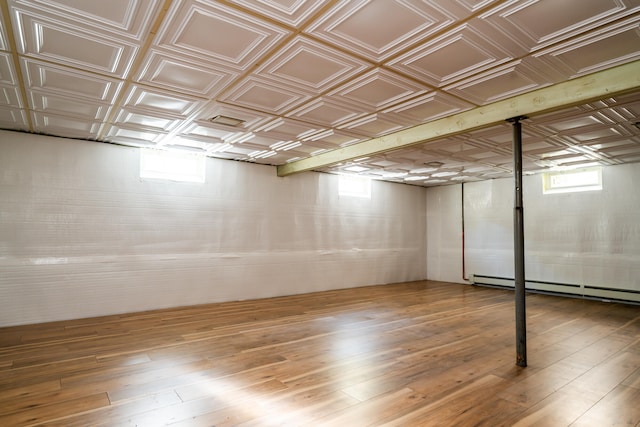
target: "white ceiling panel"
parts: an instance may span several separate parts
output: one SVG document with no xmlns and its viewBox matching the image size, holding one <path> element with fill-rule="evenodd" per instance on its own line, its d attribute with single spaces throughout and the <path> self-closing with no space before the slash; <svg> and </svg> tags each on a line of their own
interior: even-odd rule
<svg viewBox="0 0 640 427">
<path fill-rule="evenodd" d="M 383 114 L 372 114 L 337 127 L 340 129 L 349 130 L 349 131 L 371 138 L 381 136 L 407 127 L 407 123 L 400 123 Z"/>
<path fill-rule="evenodd" d="M 411 44 L 440 30 L 453 22 L 455 18 L 440 7 L 434 2 L 424 2 L 416 0 L 403 0 L 371 1 L 355 0 L 347 2 L 341 2 L 323 19 L 314 24 L 309 30 L 315 36 L 335 44 L 348 51 L 354 51 L 375 62 L 381 61 Z M 373 29 L 372 23 L 377 23 Z"/>
<path fill-rule="evenodd" d="M 10 54 L 0 52 L 0 83 L 8 85 L 17 85 L 18 83 L 16 76 L 12 58 Z"/>
<path fill-rule="evenodd" d="M 126 107 L 144 110 L 151 112 L 155 111 L 160 114 L 171 115 L 184 118 L 193 112 L 203 104 L 202 100 L 188 95 L 179 95 L 175 93 L 163 91 L 158 89 L 152 89 L 138 85 L 131 85 L 129 90 L 126 95 L 124 105 Z"/>
<path fill-rule="evenodd" d="M 640 58 L 640 53 L 637 48 L 640 44 L 640 17 L 635 16 L 622 22 L 600 31 L 587 37 L 581 37 L 546 50 L 535 56 L 543 57 L 548 64 L 556 69 L 563 70 L 566 77 L 574 77 L 605 69 L 623 63 Z"/>
<path fill-rule="evenodd" d="M 196 56 L 204 61 L 220 64 L 240 70 L 244 70 L 253 65 L 259 57 L 287 34 L 286 30 L 228 7 L 220 3 L 190 0 L 182 2 L 175 2 L 158 34 L 158 45 L 167 49 Z"/>
<path fill-rule="evenodd" d="M 255 132 L 266 137 L 279 140 L 307 140 L 325 130 L 321 127 L 311 127 L 306 123 L 291 119 L 279 118 L 266 123 L 255 129 Z"/>
<path fill-rule="evenodd" d="M 19 108 L 23 108 L 22 102 L 22 98 L 19 92 L 19 88 L 15 86 L 0 85 L 0 106 Z"/>
<path fill-rule="evenodd" d="M 7 24 L 5 24 L 5 20 L 6 21 L 8 22 L 8 18 L 4 16 L 4 13 L 1 7 L 0 9 L 0 19 L 2 20 L 0 23 L 0 50 L 10 50 L 10 49 L 7 36 Z"/>
<path fill-rule="evenodd" d="M 230 1 L 257 13 L 268 16 L 285 24 L 295 27 L 301 24 L 327 2 L 324 0 L 230 0 Z"/>
<path fill-rule="evenodd" d="M 121 125 L 110 125 L 105 139 L 110 142 L 115 142 L 127 145 L 142 146 L 153 146 L 164 138 L 167 134 L 152 131 L 152 130 L 141 129 L 135 126 Z"/>
<path fill-rule="evenodd" d="M 15 8 L 14 15 L 17 26 L 23 29 L 21 36 L 16 42 L 20 53 L 28 56 L 58 63 L 83 70 L 88 70 L 116 77 L 125 77 L 130 68 L 131 63 L 138 47 L 132 43 L 102 34 L 96 31 L 84 30 L 76 24 L 59 20 L 53 17 L 27 10 Z"/>
<path fill-rule="evenodd" d="M 233 79 L 238 77 L 238 73 L 221 67 L 213 67 L 212 65 L 195 61 L 191 58 L 182 57 L 172 53 L 152 50 L 144 62 L 137 78 L 138 82 L 200 97 L 213 98 L 225 89 Z"/>
<path fill-rule="evenodd" d="M 364 110 L 379 110 L 423 94 L 427 92 L 428 88 L 424 86 L 385 70 L 381 69 L 376 69 L 355 79 L 351 82 L 342 86 L 334 91 L 330 94 L 333 98 L 345 102 L 363 106 Z"/>
<path fill-rule="evenodd" d="M 106 117 L 111 107 L 109 104 L 105 103 L 100 104 L 89 100 L 76 97 L 71 97 L 59 94 L 39 91 L 40 90 L 30 90 L 29 95 L 30 105 L 32 109 L 49 114 L 53 114 L 61 116 L 68 116 L 91 121 L 98 121 L 102 122 Z"/>
<path fill-rule="evenodd" d="M 58 94 L 78 97 L 82 97 L 99 102 L 104 102 L 113 103 L 121 87 L 122 81 L 95 75 L 91 73 L 83 72 L 62 66 L 47 63 L 30 59 L 22 58 L 22 69 L 25 86 L 29 88 L 36 88 Z"/>
<path fill-rule="evenodd" d="M 601 0 L 595 1 L 573 0 L 554 1 L 546 0 L 510 0 L 503 6 L 482 16 L 484 20 L 500 29 L 512 39 L 520 43 L 527 51 L 532 52 L 554 43 L 608 23 L 634 12 L 633 8 L 638 6 L 637 0 Z"/>
<path fill-rule="evenodd" d="M 23 131 L 28 131 L 29 127 L 27 119 L 27 111 L 13 107 L 4 107 L 0 106 L 0 127 L 7 129 L 13 129 Z"/>
<path fill-rule="evenodd" d="M 251 109 L 261 111 L 265 111 L 271 114 L 278 115 L 290 110 L 299 105 L 304 101 L 309 99 L 311 95 L 304 92 L 293 87 L 287 87 L 286 85 L 274 82 L 262 80 L 255 77 L 251 76 L 238 85 L 235 90 L 221 97 L 221 101 L 238 105 Z"/>
<path fill-rule="evenodd" d="M 84 118 L 78 118 L 67 116 L 61 116 L 44 112 L 32 111 L 32 115 L 35 127 L 39 131 L 46 129 L 52 130 L 61 136 L 74 138 L 87 135 L 97 136 L 99 130 L 102 125 L 101 121 L 89 121 Z"/>
<path fill-rule="evenodd" d="M 150 113 L 122 108 L 118 113 L 114 122 L 117 125 L 134 125 L 138 126 L 142 129 L 146 129 L 158 132 L 169 132 L 178 126 L 183 121 L 173 115 L 162 116 L 156 112 Z"/>
<path fill-rule="evenodd" d="M 421 44 L 416 48 L 389 63 L 410 75 L 432 85 L 440 87 L 473 74 L 501 65 L 514 59 L 516 53 L 511 53 L 500 47 L 492 40 L 501 40 L 498 34 L 482 20 L 475 20 L 457 27 L 428 43 Z"/>
<path fill-rule="evenodd" d="M 490 111 L 495 103 L 545 87 L 545 96 L 567 98 L 556 88 L 596 71 L 618 76 L 612 67 L 640 64 L 640 0 L 112 0 L 7 0 L 0 10 L 0 128 L 129 145 L 161 147 L 199 152 L 210 156 L 279 166 L 334 150 L 330 158 L 342 158 L 350 150 L 363 154 L 315 169 L 323 172 L 350 173 L 414 185 L 439 185 L 508 176 L 511 172 L 512 127 L 509 123 L 458 133 L 445 132 L 448 136 L 413 145 L 373 155 L 355 145 L 376 137 L 388 142 L 417 132 L 409 128 L 447 123 L 469 130 L 467 119 L 477 112 Z M 616 164 L 640 160 L 640 81 L 626 94 L 615 93 L 582 105 L 569 104 L 522 120 L 525 173 L 537 173 L 559 165 Z"/>
<path fill-rule="evenodd" d="M 453 84 L 444 89 L 451 94 L 463 97 L 467 100 L 479 105 L 483 105 L 543 87 L 552 83 L 544 79 L 534 65 L 520 60 L 516 60 L 491 70 Z"/>
<path fill-rule="evenodd" d="M 288 114 L 288 116 L 312 123 L 327 127 L 334 127 L 346 122 L 365 115 L 365 109 L 357 106 L 348 104 L 344 102 L 338 102 L 334 101 L 329 97 L 321 97 L 305 104 L 301 107 Z"/>
<path fill-rule="evenodd" d="M 18 7 L 35 9 L 75 21 L 78 26 L 85 26 L 89 28 L 112 32 L 139 40 L 147 31 L 161 4 L 161 0 L 116 0 L 102 1 L 80 0 L 36 0 L 32 1 L 10 0 L 10 2 Z"/>
<path fill-rule="evenodd" d="M 464 111 L 473 107 L 473 104 L 468 103 L 452 96 L 439 92 L 432 92 L 426 94 L 386 109 L 384 112 L 390 114 L 395 114 L 411 121 L 415 124 L 423 123 Z"/>
<path fill-rule="evenodd" d="M 337 85 L 369 67 L 367 63 L 346 57 L 340 52 L 326 47 L 305 37 L 299 36 L 286 46 L 275 56 L 255 72 L 263 78 L 273 79 L 290 84 L 296 84 L 302 89 L 308 89 L 317 94 Z"/>
</svg>

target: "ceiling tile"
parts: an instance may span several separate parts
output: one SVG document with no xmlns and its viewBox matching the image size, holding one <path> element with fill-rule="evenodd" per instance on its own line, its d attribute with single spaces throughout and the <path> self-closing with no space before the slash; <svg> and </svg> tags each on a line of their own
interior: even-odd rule
<svg viewBox="0 0 640 427">
<path fill-rule="evenodd" d="M 18 84 L 13 64 L 13 60 L 11 55 L 7 53 L 0 52 L 0 84 L 14 85 Z"/>
<path fill-rule="evenodd" d="M 439 92 L 431 92 L 384 110 L 385 113 L 394 114 L 410 120 L 416 124 L 423 123 L 434 120 L 470 109 L 473 105 L 452 96 Z"/>
<path fill-rule="evenodd" d="M 175 2 L 169 12 L 164 24 L 158 32 L 157 45 L 171 51 L 195 56 L 206 62 L 219 64 L 239 70 L 245 70 L 254 64 L 256 60 L 285 36 L 288 32 L 280 27 L 260 20 L 219 3 L 207 3 L 195 0 Z"/>
<path fill-rule="evenodd" d="M 629 8 L 637 5 L 635 0 L 602 0 L 598 1 L 564 0 L 560 2 L 535 0 L 524 2 L 517 0 L 510 0 L 501 7 L 483 15 L 481 18 L 500 29 L 511 38 L 521 44 L 528 52 L 532 52 L 557 42 L 565 40 L 587 30 L 601 26 L 605 22 L 611 22 L 634 12 Z"/>
<path fill-rule="evenodd" d="M 406 123 L 398 123 L 382 114 L 372 114 L 342 125 L 338 126 L 339 129 L 343 129 L 372 138 L 382 136 L 402 129 L 406 127 Z"/>
<path fill-rule="evenodd" d="M 426 93 L 428 89 L 424 86 L 385 70 L 381 69 L 375 69 L 367 73 L 342 86 L 330 93 L 331 96 L 338 100 L 342 100 L 357 105 L 361 105 L 364 110 L 379 110 Z"/>
<path fill-rule="evenodd" d="M 165 92 L 158 89 L 152 89 L 137 85 L 131 85 L 126 95 L 125 106 L 136 109 L 145 110 L 149 112 L 157 112 L 161 114 L 172 115 L 176 117 L 185 117 L 203 105 L 202 100 L 186 95 L 180 95 L 170 92 Z"/>
<path fill-rule="evenodd" d="M 468 101 L 479 105 L 483 105 L 513 96 L 522 93 L 540 88 L 552 83 L 542 78 L 539 72 L 531 62 L 522 60 L 517 60 L 502 66 L 461 81 L 443 88 L 446 92 L 464 99 Z"/>
<path fill-rule="evenodd" d="M 328 42 L 334 43 L 347 51 L 353 51 L 375 62 L 381 61 L 396 53 L 401 51 L 415 42 L 446 27 L 454 22 L 454 17 L 433 2 L 424 2 L 416 0 L 398 0 L 372 1 L 356 0 L 338 3 L 327 16 L 311 26 L 307 31 Z M 376 27 L 372 29 L 371 23 L 380 23 Z"/>
<path fill-rule="evenodd" d="M 114 121 L 114 125 L 137 125 L 143 130 L 150 130 L 154 132 L 165 133 L 170 131 L 177 127 L 182 121 L 182 120 L 174 115 L 163 116 L 157 112 L 149 113 L 126 108 L 122 108 L 117 114 Z"/>
<path fill-rule="evenodd" d="M 4 16 L 4 13 L 0 7 L 0 20 L 1 18 L 0 25 L 0 50 L 9 50 L 8 45 L 8 40 L 6 30 L 7 32 L 5 21 L 8 18 Z"/>
<path fill-rule="evenodd" d="M 493 30 L 481 20 L 474 20 L 457 27 L 427 43 L 422 44 L 389 63 L 406 73 L 429 84 L 439 87 L 508 62 L 512 60 L 517 53 L 509 52 L 497 45 L 493 40 L 501 40 L 504 36 L 496 35 L 497 31 Z"/>
<path fill-rule="evenodd" d="M 364 109 L 344 102 L 335 102 L 329 97 L 321 97 L 304 104 L 287 115 L 291 117 L 328 127 L 334 127 L 340 124 L 358 117 L 365 116 Z"/>
<path fill-rule="evenodd" d="M 34 0 L 30 1 L 18 0 L 10 0 L 10 2 L 23 8 L 30 7 L 42 11 L 47 11 L 50 15 L 75 21 L 76 25 L 98 30 L 113 32 L 139 40 L 146 33 L 162 2 L 158 0 L 109 0 L 108 2 L 98 1 L 68 0 Z"/>
<path fill-rule="evenodd" d="M 572 78 L 639 59 L 640 55 L 637 46 L 640 46 L 640 33 L 637 29 L 640 25 L 640 16 L 636 16 L 623 22 L 618 22 L 610 27 L 600 30 L 595 34 L 591 34 L 577 38 L 545 50 L 535 56 L 544 58 L 545 62 L 555 69 L 562 70 L 567 78 Z"/>
<path fill-rule="evenodd" d="M 0 106 L 0 127 L 3 129 L 8 129 L 22 131 L 28 131 L 29 129 L 27 118 L 27 114 L 25 110 L 10 107 L 6 107 Z"/>
<path fill-rule="evenodd" d="M 117 77 L 125 77 L 130 68 L 133 57 L 137 50 L 137 46 L 132 43 L 91 31 L 84 31 L 76 25 L 60 21 L 46 15 L 16 8 L 14 14 L 18 27 L 25 30 L 16 41 L 20 53 L 33 57 L 66 65 L 83 70 L 89 70 Z"/>
<path fill-rule="evenodd" d="M 187 58 L 171 53 L 152 50 L 143 63 L 137 81 L 165 89 L 202 97 L 213 98 L 225 89 L 233 79 L 237 78 L 237 73 L 221 67 L 214 67 L 209 64 L 196 62 L 191 58 Z"/>
<path fill-rule="evenodd" d="M 106 133 L 105 140 L 112 142 L 121 143 L 126 145 L 143 146 L 155 146 L 157 142 L 163 139 L 167 134 L 152 131 L 150 130 L 141 130 L 134 126 L 129 126 L 124 124 L 122 125 L 111 125 Z"/>
<path fill-rule="evenodd" d="M 322 127 L 311 127 L 306 123 L 291 119 L 277 118 L 255 129 L 255 132 L 259 135 L 277 140 L 306 140 L 316 135 L 324 130 Z"/>
<path fill-rule="evenodd" d="M 250 10 L 264 14 L 283 23 L 296 27 L 302 23 L 327 2 L 324 0 L 271 0 L 267 1 L 263 0 L 230 0 L 231 2 L 242 6 Z"/>
<path fill-rule="evenodd" d="M 268 81 L 261 80 L 252 76 L 246 79 L 232 91 L 219 99 L 223 102 L 231 103 L 270 114 L 281 114 L 299 105 L 304 101 L 310 98 L 309 94 L 286 85 Z"/>
<path fill-rule="evenodd" d="M 100 121 L 89 121 L 84 118 L 77 118 L 66 116 L 61 116 L 44 112 L 33 111 L 32 116 L 36 130 L 36 132 L 47 133 L 53 131 L 58 135 L 73 138 L 78 137 L 87 138 L 87 134 L 90 137 L 96 137 L 102 124 Z"/>
<path fill-rule="evenodd" d="M 366 63 L 349 57 L 338 51 L 303 37 L 299 36 L 286 46 L 279 53 L 258 69 L 255 73 L 264 79 L 275 79 L 282 83 L 294 85 L 303 90 L 310 90 L 316 94 L 338 85 L 347 79 L 361 72 L 370 66 Z"/>
<path fill-rule="evenodd" d="M 37 88 L 49 92 L 72 97 L 81 97 L 99 102 L 104 102 L 113 103 L 115 98 L 121 87 L 122 82 L 118 80 L 76 70 L 62 66 L 50 64 L 43 62 L 30 59 L 23 59 L 21 64 L 26 86 L 33 89 Z"/>
<path fill-rule="evenodd" d="M 40 91 L 38 90 L 30 90 L 28 94 L 31 107 L 35 110 L 48 114 L 63 116 L 67 116 L 90 121 L 101 121 L 105 119 L 110 109 L 110 105 L 105 103 L 100 104 L 86 99 L 59 94 Z"/>
<path fill-rule="evenodd" d="M 22 98 L 19 92 L 19 88 L 16 86 L 4 85 L 0 85 L 0 106 L 8 106 L 16 108 L 23 108 L 22 102 Z"/>
</svg>

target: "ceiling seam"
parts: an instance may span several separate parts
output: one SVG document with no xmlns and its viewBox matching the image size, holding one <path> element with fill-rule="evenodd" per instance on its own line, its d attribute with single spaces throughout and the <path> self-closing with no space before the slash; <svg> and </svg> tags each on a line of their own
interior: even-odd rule
<svg viewBox="0 0 640 427">
<path fill-rule="evenodd" d="M 97 140 L 103 140 L 109 127 L 112 126 L 118 113 L 118 109 L 123 108 L 122 104 L 124 101 L 125 95 L 130 87 L 135 76 L 139 70 L 143 60 L 148 52 L 158 30 L 164 21 L 167 13 L 174 0 L 165 0 L 162 7 L 158 13 L 158 15 L 149 30 L 147 37 L 139 49 L 128 73 L 126 78 L 122 80 L 123 84 L 120 91 L 111 107 L 109 114 L 101 128 L 97 136 Z"/>
</svg>

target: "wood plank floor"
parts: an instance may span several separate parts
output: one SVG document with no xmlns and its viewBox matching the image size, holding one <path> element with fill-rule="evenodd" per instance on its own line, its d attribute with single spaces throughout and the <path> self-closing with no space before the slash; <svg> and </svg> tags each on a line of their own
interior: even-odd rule
<svg viewBox="0 0 640 427">
<path fill-rule="evenodd" d="M 236 302 L 0 329 L 0 426 L 46 425 L 51 426 L 319 426 L 432 426 L 640 426 L 640 306 L 597 302 L 530 294 L 527 299 L 529 368 L 515 367 L 514 294 L 509 291 L 427 281 L 326 292 L 254 301 Z"/>
</svg>

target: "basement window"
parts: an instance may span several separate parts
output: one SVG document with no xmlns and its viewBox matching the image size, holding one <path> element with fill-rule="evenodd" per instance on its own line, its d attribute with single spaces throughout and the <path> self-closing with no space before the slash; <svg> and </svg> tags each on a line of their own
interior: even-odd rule
<svg viewBox="0 0 640 427">
<path fill-rule="evenodd" d="M 168 180 L 182 182 L 205 183 L 206 161 L 206 157 L 201 155 L 171 151 L 148 149 L 140 149 L 140 177 L 143 178 Z"/>
<path fill-rule="evenodd" d="M 592 168 L 569 170 L 570 171 L 559 171 L 543 173 L 543 193 L 546 194 L 573 192 L 592 191 L 602 190 L 602 174 L 601 167 L 592 167 Z"/>
<path fill-rule="evenodd" d="M 354 175 L 340 175 L 338 183 L 338 192 L 339 196 L 354 197 L 367 198 L 371 198 L 371 178 Z"/>
</svg>

